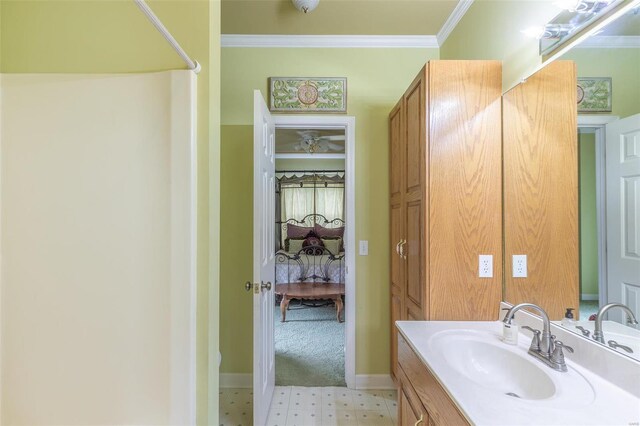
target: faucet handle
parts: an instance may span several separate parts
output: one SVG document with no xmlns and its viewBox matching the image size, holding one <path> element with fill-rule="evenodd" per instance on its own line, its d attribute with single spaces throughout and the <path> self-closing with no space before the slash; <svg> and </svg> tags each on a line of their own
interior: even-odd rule
<svg viewBox="0 0 640 426">
<path fill-rule="evenodd" d="M 533 334 L 533 338 L 530 346 L 530 350 L 535 351 L 540 351 L 540 334 L 541 334 L 540 330 L 533 329 L 532 327 L 526 326 L 522 326 L 521 329 L 526 329 L 532 332 Z"/>
<path fill-rule="evenodd" d="M 608 343 L 609 347 L 616 349 L 620 348 L 628 353 L 633 353 L 633 350 L 628 346 L 623 345 L 613 340 L 609 340 Z"/>
<path fill-rule="evenodd" d="M 563 344 L 564 343 L 556 339 L 555 343 L 555 347 L 557 348 L 559 347 L 560 349 L 564 348 L 570 352 L 570 353 L 574 353 L 574 349 L 571 347 L 567 345 Z"/>
<path fill-rule="evenodd" d="M 569 346 L 565 345 L 560 341 L 554 341 L 554 349 L 550 359 L 552 363 L 559 365 L 561 367 L 561 371 L 566 371 L 566 365 L 563 350 L 563 348 L 568 350 L 571 354 L 575 351 Z"/>
<path fill-rule="evenodd" d="M 590 333 L 590 330 L 588 330 L 581 326 L 576 326 L 575 328 L 581 331 L 584 337 L 589 337 Z"/>
</svg>

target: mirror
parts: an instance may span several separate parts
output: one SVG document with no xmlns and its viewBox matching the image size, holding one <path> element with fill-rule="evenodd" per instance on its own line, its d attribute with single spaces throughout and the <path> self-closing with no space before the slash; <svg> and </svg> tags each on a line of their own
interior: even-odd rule
<svg viewBox="0 0 640 426">
<path fill-rule="evenodd" d="M 569 50 L 557 59 L 574 61 L 577 69 L 578 85 L 578 153 L 576 160 L 579 164 L 579 241 L 580 299 L 579 312 L 574 322 L 562 321 L 562 325 L 573 332 L 592 340 L 595 323 L 592 319 L 601 307 L 608 303 L 625 303 L 640 320 L 640 7 L 636 7 L 610 23 L 595 34 Z M 640 329 L 627 323 L 627 315 L 617 306 L 606 313 L 602 328 L 604 335 L 603 344 L 620 353 L 640 360 Z M 506 290 L 505 301 L 510 302 Z"/>
</svg>

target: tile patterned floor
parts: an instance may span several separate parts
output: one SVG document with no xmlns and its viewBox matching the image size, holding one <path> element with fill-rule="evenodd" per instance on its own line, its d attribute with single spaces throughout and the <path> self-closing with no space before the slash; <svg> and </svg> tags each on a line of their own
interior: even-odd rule
<svg viewBox="0 0 640 426">
<path fill-rule="evenodd" d="M 276 386 L 267 424 L 271 426 L 313 426 L 317 425 L 328 426 L 340 425 L 369 426 L 392 426 L 397 423 L 396 390 L 353 390 L 342 387 L 318 387 Z M 252 400 L 253 394 L 251 389 L 220 389 L 220 426 L 252 426 Z"/>
</svg>

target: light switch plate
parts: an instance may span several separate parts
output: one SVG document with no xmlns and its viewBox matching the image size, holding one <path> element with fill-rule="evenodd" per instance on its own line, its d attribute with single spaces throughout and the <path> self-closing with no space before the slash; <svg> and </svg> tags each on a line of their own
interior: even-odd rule
<svg viewBox="0 0 640 426">
<path fill-rule="evenodd" d="M 479 255 L 479 278 L 493 278 L 493 255 Z"/>
<path fill-rule="evenodd" d="M 367 256 L 368 254 L 368 240 L 360 240 L 359 243 L 359 255 L 363 256 Z"/>
</svg>

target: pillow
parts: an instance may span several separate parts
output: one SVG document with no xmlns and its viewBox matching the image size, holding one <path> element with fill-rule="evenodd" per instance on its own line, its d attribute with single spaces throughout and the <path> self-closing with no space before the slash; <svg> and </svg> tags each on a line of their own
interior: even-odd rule
<svg viewBox="0 0 640 426">
<path fill-rule="evenodd" d="M 306 238 L 309 232 L 315 231 L 313 227 L 305 227 L 291 224 L 287 223 L 286 236 L 288 238 L 302 238 L 302 239 Z"/>
<path fill-rule="evenodd" d="M 327 228 L 322 226 L 316 223 L 314 227 L 314 231 L 320 238 L 331 237 L 337 237 L 344 238 L 344 226 L 335 228 Z"/>
<path fill-rule="evenodd" d="M 311 230 L 304 240 L 302 244 L 302 248 L 305 249 L 304 253 L 308 255 L 322 255 L 324 251 L 321 247 L 324 247 L 321 239 Z"/>
<path fill-rule="evenodd" d="M 321 238 L 321 240 L 324 246 L 327 250 L 331 252 L 331 254 L 336 255 L 339 253 L 342 246 L 342 238 L 336 237 L 338 238 Z"/>
<path fill-rule="evenodd" d="M 298 253 L 303 248 L 302 246 L 304 239 L 305 238 L 288 238 L 286 239 L 285 240 L 285 251 L 291 253 Z"/>
</svg>

